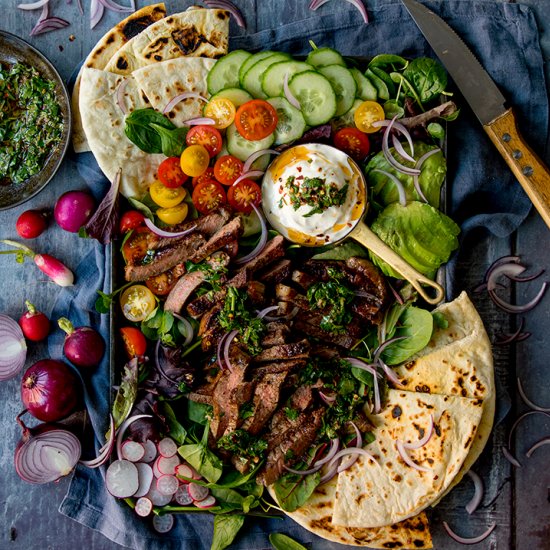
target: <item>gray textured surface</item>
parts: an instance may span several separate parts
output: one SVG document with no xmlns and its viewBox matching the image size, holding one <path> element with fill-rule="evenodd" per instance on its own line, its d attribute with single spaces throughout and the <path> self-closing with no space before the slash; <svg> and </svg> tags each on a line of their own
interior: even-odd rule
<svg viewBox="0 0 550 550">
<path fill-rule="evenodd" d="M 548 326 L 550 318 L 550 297 L 546 296 L 540 307 L 526 315 L 527 329 L 533 333 L 532 338 L 517 346 L 515 353 L 507 348 L 494 348 L 498 376 L 511 390 L 514 402 L 512 412 L 503 425 L 499 426 L 476 469 L 484 477 L 486 492 L 482 510 L 473 516 L 467 527 L 453 521 L 456 510 L 468 501 L 472 493 L 472 485 L 466 480 L 432 513 L 435 548 L 453 550 L 462 547 L 451 542 L 442 531 L 440 520 L 445 519 L 460 532 L 479 533 L 493 520 L 499 524 L 496 537 L 476 547 L 502 550 L 523 549 L 543 550 L 550 548 L 550 472 L 548 468 L 549 447 L 539 449 L 529 461 L 523 455 L 533 442 L 550 433 L 550 422 L 537 418 L 527 419 L 524 430 L 519 430 L 515 442 L 517 455 L 524 466 L 513 472 L 499 451 L 512 418 L 525 410 L 514 389 L 516 375 L 522 376 L 526 390 L 534 401 L 548 404 L 548 389 L 550 385 Z M 20 409 L 18 378 L 0 385 L 0 416 L 2 424 L 0 467 L 3 477 L 0 486 L 0 549 L 60 549 L 80 547 L 93 550 L 119 547 L 100 535 L 60 515 L 56 510 L 67 488 L 67 480 L 39 488 L 20 482 L 12 466 L 13 450 L 20 434 L 13 420 Z M 506 253 L 519 253 L 527 264 L 550 268 L 548 230 L 537 214 L 533 213 L 511 240 L 496 240 L 479 231 L 465 243 L 472 251 L 458 268 L 461 286 L 469 290 L 479 281 L 490 261 Z M 109 12 L 94 32 L 89 30 L 87 18 L 79 15 L 74 0 L 70 6 L 62 0 L 51 0 L 56 14 L 71 20 L 71 27 L 30 40 L 52 60 L 65 80 L 100 36 L 121 17 Z M 48 313 L 59 289 L 30 264 L 22 267 L 7 256 L 0 260 L 0 310 L 14 317 L 21 315 L 24 300 L 28 299 Z M 68 158 L 55 180 L 47 189 L 25 205 L 8 212 L 0 212 L 0 236 L 15 237 L 14 224 L 18 215 L 26 209 L 51 205 L 64 190 L 85 187 L 85 183 L 77 173 L 72 159 Z M 24 13 L 13 9 L 21 0 L 0 0 L 0 27 L 26 38 L 39 13 Z M 84 256 L 93 245 L 53 227 L 32 244 L 50 250 L 63 260 L 67 250 L 77 247 Z M 496 310 L 484 296 L 475 299 L 491 335 L 514 328 L 512 319 Z M 525 2 L 537 11 L 549 77 L 550 45 L 550 0 L 530 0 Z M 307 7 L 307 0 L 295 0 L 283 3 L 288 7 L 285 12 L 289 20 L 298 19 Z M 519 302 L 528 300 L 537 287 L 536 283 L 511 290 Z M 30 348 L 29 363 L 46 356 L 45 346 L 33 344 Z M 247 14 L 248 28 L 265 27 L 265 23 Z M 191 2 L 167 1 L 171 11 L 185 7 Z M 241 7 L 250 3 L 242 0 L 237 2 Z M 137 1 L 139 7 L 147 2 Z"/>
</svg>

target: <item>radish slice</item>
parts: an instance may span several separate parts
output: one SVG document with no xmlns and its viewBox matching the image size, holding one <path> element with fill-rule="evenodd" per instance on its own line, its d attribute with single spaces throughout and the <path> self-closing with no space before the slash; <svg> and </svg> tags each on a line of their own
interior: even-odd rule
<svg viewBox="0 0 550 550">
<path fill-rule="evenodd" d="M 165 533 L 169 532 L 172 528 L 174 524 L 174 518 L 172 514 L 166 514 L 161 516 L 155 515 L 153 519 L 153 526 L 156 531 L 160 533 Z"/>
<path fill-rule="evenodd" d="M 171 475 L 175 475 L 176 469 L 179 464 L 180 464 L 180 460 L 178 456 L 166 457 L 161 456 L 158 460 L 158 469 L 162 474 Z"/>
<path fill-rule="evenodd" d="M 157 479 L 157 489 L 161 494 L 166 495 L 174 495 L 177 491 L 179 487 L 179 483 L 176 477 L 172 475 L 163 475 Z"/>
<path fill-rule="evenodd" d="M 187 484 L 181 484 L 174 496 L 174 500 L 181 506 L 188 506 L 192 504 L 193 500 L 189 493 L 188 486 Z"/>
<path fill-rule="evenodd" d="M 142 517 L 149 516 L 152 511 L 153 507 L 153 503 L 149 498 L 145 497 L 140 497 L 137 501 L 134 509 L 136 514 Z"/>
<path fill-rule="evenodd" d="M 143 444 L 145 452 L 144 457 L 143 455 L 142 461 L 148 463 L 153 461 L 157 456 L 157 448 L 155 444 L 155 443 L 150 440 L 146 440 Z"/>
<path fill-rule="evenodd" d="M 139 488 L 139 484 L 138 471 L 136 467 L 133 463 L 126 460 L 116 460 L 108 467 L 106 474 L 106 486 L 110 494 L 118 498 L 127 498 L 133 496 Z"/>
<path fill-rule="evenodd" d="M 208 488 L 198 484 L 194 483 L 190 483 L 188 486 L 189 493 L 193 500 L 198 501 L 204 500 L 210 493 Z"/>
<path fill-rule="evenodd" d="M 142 444 L 134 441 L 129 440 L 124 442 L 122 446 L 122 458 L 128 460 L 132 462 L 137 462 L 141 460 L 145 454 L 145 450 Z"/>
<path fill-rule="evenodd" d="M 149 491 L 151 487 L 154 476 L 152 468 L 150 465 L 143 463 L 139 462 L 135 464 L 138 471 L 139 488 L 138 489 L 133 496 L 137 498 L 145 496 Z"/>
<path fill-rule="evenodd" d="M 158 446 L 158 450 L 161 456 L 167 458 L 173 457 L 177 452 L 178 447 L 174 440 L 168 437 L 166 437 L 159 442 Z"/>
<path fill-rule="evenodd" d="M 142 418 L 150 418 L 153 416 L 146 414 L 141 414 L 139 415 L 135 415 L 126 419 L 119 428 L 118 431 L 116 443 L 116 451 L 118 459 L 122 456 L 122 444 L 124 437 L 126 431 L 131 424 L 136 421 Z"/>
<path fill-rule="evenodd" d="M 198 479 L 193 476 L 194 472 L 194 471 L 189 465 L 185 464 L 181 464 L 176 467 L 176 476 L 181 477 L 183 477 L 191 479 Z M 189 483 L 189 482 L 185 480 L 180 480 L 185 483 Z"/>
<path fill-rule="evenodd" d="M 152 501 L 153 505 L 158 506 L 164 506 L 170 503 L 171 499 L 172 499 L 172 495 L 164 495 L 157 490 L 154 483 L 148 492 L 146 496 L 148 498 Z"/>
<path fill-rule="evenodd" d="M 214 496 L 210 495 L 204 499 L 200 501 L 195 501 L 193 502 L 195 506 L 201 509 L 206 509 L 215 506 L 216 502 Z"/>
<path fill-rule="evenodd" d="M 152 468 L 153 473 L 155 478 L 158 478 L 166 474 L 164 474 L 160 471 L 158 466 L 159 462 L 159 460 L 163 457 L 158 457 L 155 461 Z"/>
</svg>

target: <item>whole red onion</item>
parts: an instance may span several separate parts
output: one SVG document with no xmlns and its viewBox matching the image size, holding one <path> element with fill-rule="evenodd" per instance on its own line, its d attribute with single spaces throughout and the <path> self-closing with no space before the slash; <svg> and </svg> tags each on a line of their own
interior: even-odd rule
<svg viewBox="0 0 550 550">
<path fill-rule="evenodd" d="M 60 318 L 58 324 L 61 329 L 65 331 L 67 335 L 65 339 L 63 350 L 66 358 L 76 366 L 89 368 L 98 366 L 102 359 L 105 351 L 105 343 L 101 335 L 93 328 L 85 326 L 75 328 L 69 320 L 65 318 Z"/>
</svg>

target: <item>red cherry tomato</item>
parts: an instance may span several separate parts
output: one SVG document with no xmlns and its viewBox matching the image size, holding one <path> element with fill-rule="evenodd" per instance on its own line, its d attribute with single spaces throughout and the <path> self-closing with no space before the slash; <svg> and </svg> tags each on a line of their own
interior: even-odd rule
<svg viewBox="0 0 550 550">
<path fill-rule="evenodd" d="M 198 184 L 193 191 L 192 197 L 192 201 L 198 211 L 203 214 L 207 214 L 217 209 L 227 201 L 225 192 L 221 184 L 214 180 L 210 180 Z"/>
<path fill-rule="evenodd" d="M 252 211 L 252 203 L 258 205 L 261 200 L 261 191 L 259 186 L 253 181 L 246 178 L 231 186 L 228 191 L 228 201 L 235 210 L 248 214 Z"/>
<path fill-rule="evenodd" d="M 278 118 L 277 113 L 274 107 L 266 101 L 259 99 L 254 99 L 243 104 L 238 108 L 235 118 L 235 123 L 237 130 L 241 136 L 248 140 L 252 141 L 264 139 L 274 131 L 278 122 Z"/>
<path fill-rule="evenodd" d="M 20 215 L 16 222 L 16 232 L 23 238 L 28 239 L 37 237 L 45 231 L 47 227 L 47 216 L 45 212 L 38 210 L 27 210 Z"/>
<path fill-rule="evenodd" d="M 120 332 L 124 345 L 125 352 L 129 359 L 133 358 L 133 357 L 145 355 L 147 347 L 147 342 L 143 333 L 137 327 L 120 327 Z"/>
<path fill-rule="evenodd" d="M 208 167 L 204 173 L 198 176 L 192 178 L 192 185 L 194 189 L 199 183 L 205 182 L 203 181 L 215 180 L 214 169 L 213 167 Z"/>
<path fill-rule="evenodd" d="M 124 213 L 121 218 L 119 225 L 120 233 L 124 234 L 131 230 L 134 230 L 144 225 L 144 221 L 145 217 L 142 213 L 136 210 L 131 210 Z"/>
<path fill-rule="evenodd" d="M 363 161 L 368 154 L 370 149 L 370 143 L 367 135 L 356 128 L 348 127 L 340 129 L 334 136 L 333 141 L 336 148 L 341 150 L 357 161 Z"/>
<path fill-rule="evenodd" d="M 179 157 L 171 157 L 164 160 L 160 165 L 158 169 L 158 178 L 165 187 L 172 188 L 176 188 L 181 186 L 187 181 L 188 177 L 181 169 Z"/>
<path fill-rule="evenodd" d="M 234 156 L 230 155 L 225 155 L 219 158 L 218 158 L 214 166 L 214 175 L 216 180 L 225 185 L 232 185 L 237 178 L 243 173 L 244 163 Z"/>
<path fill-rule="evenodd" d="M 186 139 L 187 145 L 201 145 L 205 147 L 209 153 L 210 159 L 220 153 L 222 146 L 222 137 L 219 130 L 210 126 L 202 125 L 198 125 L 191 128 L 187 134 Z"/>
</svg>

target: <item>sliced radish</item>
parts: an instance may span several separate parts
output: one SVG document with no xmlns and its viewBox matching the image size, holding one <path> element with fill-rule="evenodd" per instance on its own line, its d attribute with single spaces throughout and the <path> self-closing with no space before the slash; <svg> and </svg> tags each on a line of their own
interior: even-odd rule
<svg viewBox="0 0 550 550">
<path fill-rule="evenodd" d="M 188 506 L 192 504 L 193 500 L 189 493 L 188 485 L 184 484 L 180 485 L 177 491 L 174 496 L 174 500 L 181 506 Z"/>
<path fill-rule="evenodd" d="M 150 440 L 146 440 L 143 444 L 145 452 L 144 457 L 143 455 L 142 461 L 148 463 L 153 461 L 157 456 L 157 448 L 154 442 Z"/>
<path fill-rule="evenodd" d="M 174 495 L 177 491 L 179 487 L 179 483 L 176 477 L 171 475 L 163 475 L 157 479 L 157 490 L 161 493 L 165 495 Z"/>
<path fill-rule="evenodd" d="M 177 452 L 178 447 L 174 440 L 168 437 L 166 437 L 159 442 L 158 446 L 158 450 L 160 454 L 164 457 L 169 458 L 174 456 Z"/>
<path fill-rule="evenodd" d="M 167 514 L 160 516 L 156 514 L 153 518 L 153 526 L 156 531 L 160 533 L 165 533 L 169 532 L 172 528 L 174 524 L 174 518 L 172 514 Z"/>
<path fill-rule="evenodd" d="M 145 454 L 145 450 L 142 444 L 138 442 L 128 440 L 122 444 L 122 458 L 128 460 L 132 462 L 137 462 L 141 460 Z"/>
<path fill-rule="evenodd" d="M 138 462 L 135 465 L 138 471 L 139 487 L 135 494 L 133 496 L 137 498 L 142 497 L 146 495 L 150 489 L 154 477 L 152 467 L 148 464 Z"/>
<path fill-rule="evenodd" d="M 145 497 L 140 497 L 137 501 L 134 509 L 137 515 L 144 517 L 148 516 L 151 512 L 153 508 L 153 503 L 149 498 Z"/>
<path fill-rule="evenodd" d="M 166 457 L 161 456 L 158 460 L 158 467 L 159 471 L 163 474 L 170 475 L 175 475 L 176 469 L 180 464 L 180 460 L 178 456 Z"/>
<path fill-rule="evenodd" d="M 176 467 L 176 476 L 181 477 L 189 478 L 192 479 L 196 479 L 193 474 L 197 472 L 187 464 L 181 464 Z M 185 480 L 179 480 L 185 483 L 189 483 L 189 481 Z"/>
<path fill-rule="evenodd" d="M 115 460 L 108 468 L 106 474 L 106 486 L 110 494 L 118 498 L 127 498 L 133 496 L 139 488 L 139 484 L 138 471 L 136 467 L 133 463 L 126 460 Z"/>
<path fill-rule="evenodd" d="M 216 503 L 214 496 L 210 495 L 204 499 L 199 501 L 194 500 L 196 501 L 193 502 L 196 507 L 203 509 L 209 508 L 213 507 Z"/>
<path fill-rule="evenodd" d="M 170 495 L 164 495 L 157 490 L 154 483 L 150 489 L 146 496 L 146 497 L 150 499 L 155 506 L 164 506 L 170 503 L 172 496 Z"/>
<path fill-rule="evenodd" d="M 158 465 L 161 458 L 162 457 L 158 457 L 155 461 L 152 468 L 153 472 L 155 478 L 158 478 L 164 475 L 160 470 Z"/>
<path fill-rule="evenodd" d="M 208 488 L 198 484 L 194 483 L 190 483 L 188 486 L 189 493 L 193 500 L 200 501 L 206 498 L 210 493 Z"/>
</svg>

